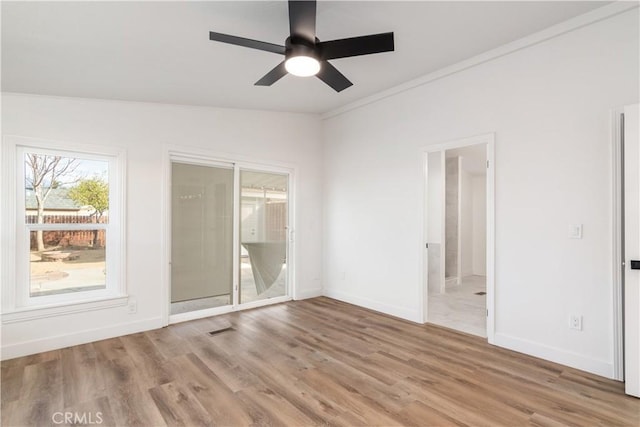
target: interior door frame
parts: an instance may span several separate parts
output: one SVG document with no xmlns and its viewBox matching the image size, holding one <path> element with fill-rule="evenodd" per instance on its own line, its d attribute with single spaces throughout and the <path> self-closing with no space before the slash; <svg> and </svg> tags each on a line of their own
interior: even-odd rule
<svg viewBox="0 0 640 427">
<path fill-rule="evenodd" d="M 420 307 L 422 322 L 428 323 L 428 272 L 425 267 L 428 266 L 426 245 L 428 241 L 427 230 L 428 211 L 427 207 L 428 193 L 428 154 L 436 152 L 443 152 L 443 160 L 447 150 L 482 144 L 486 144 L 487 167 L 486 180 L 486 296 L 487 321 L 486 328 L 488 342 L 494 345 L 495 327 L 495 132 L 483 134 L 429 145 L 422 149 L 423 173 L 423 192 L 422 209 L 423 213 L 422 236 L 420 247 L 421 297 L 422 303 Z"/>
<path fill-rule="evenodd" d="M 624 160 L 623 156 L 624 132 L 623 116 L 625 108 L 637 104 L 631 104 L 611 109 L 611 159 L 612 179 L 611 183 L 612 197 L 612 208 L 611 212 L 612 230 L 611 246 L 613 323 L 612 328 L 613 374 L 612 378 L 619 381 L 625 381 L 624 366 L 625 362 L 624 331 L 624 282 L 625 262 L 623 249 L 624 237 L 623 215 L 624 211 L 623 197 L 624 185 Z"/>
<path fill-rule="evenodd" d="M 624 112 L 624 107 L 612 109 L 611 116 L 611 127 L 612 131 L 611 140 L 612 193 L 612 209 L 611 213 L 612 229 L 611 251 L 612 255 L 612 276 L 613 329 L 612 333 L 613 339 L 612 345 L 613 355 L 613 380 L 624 381 L 624 350 L 623 287 L 624 267 L 622 245 L 624 241 L 622 234 L 623 230 L 622 218 L 623 214 L 623 176 L 622 153 L 623 133 L 622 116 Z"/>
<path fill-rule="evenodd" d="M 175 323 L 285 302 L 296 298 L 295 241 L 295 186 L 296 166 L 289 164 L 258 160 L 242 156 L 235 156 L 220 154 L 202 149 L 164 144 L 163 152 L 164 178 L 162 196 L 163 213 L 162 217 L 163 227 L 162 240 L 163 244 L 162 257 L 161 299 L 162 309 L 162 322 L 163 326 Z M 234 173 L 233 244 L 233 280 L 231 305 L 222 306 L 172 315 L 170 311 L 171 305 L 171 242 L 172 232 L 171 223 L 172 201 L 172 166 L 174 162 L 204 166 L 232 166 Z M 287 262 L 286 292 L 284 296 L 276 297 L 239 304 L 240 280 L 239 274 L 240 262 L 240 170 L 281 174 L 288 175 L 288 224 L 286 258 Z"/>
</svg>

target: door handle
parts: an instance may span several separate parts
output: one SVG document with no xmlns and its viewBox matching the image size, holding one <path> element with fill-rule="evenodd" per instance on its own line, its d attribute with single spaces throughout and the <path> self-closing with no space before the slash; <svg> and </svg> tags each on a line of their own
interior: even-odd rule
<svg viewBox="0 0 640 427">
<path fill-rule="evenodd" d="M 640 270 L 640 260 L 630 260 L 631 265 L 630 266 L 631 269 L 634 270 Z"/>
</svg>

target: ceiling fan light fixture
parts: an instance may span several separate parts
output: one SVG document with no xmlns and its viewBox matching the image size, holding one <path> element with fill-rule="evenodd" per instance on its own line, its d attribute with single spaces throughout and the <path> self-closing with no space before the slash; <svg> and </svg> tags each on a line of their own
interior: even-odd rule
<svg viewBox="0 0 640 427">
<path fill-rule="evenodd" d="M 285 68 L 287 72 L 293 75 L 301 77 L 307 77 L 316 75 L 320 70 L 320 62 L 315 58 L 310 56 L 302 55 L 289 57 L 285 62 Z"/>
<path fill-rule="evenodd" d="M 394 36 L 393 32 L 346 38 L 321 42 L 316 36 L 316 22 L 317 0 L 288 0 L 290 36 L 285 39 L 284 46 L 272 43 L 210 31 L 209 36 L 210 40 L 283 55 L 285 58 L 254 84 L 258 86 L 270 86 L 288 74 L 306 77 L 315 75 L 338 93 L 354 84 L 332 65 L 329 60 L 394 51 Z"/>
</svg>

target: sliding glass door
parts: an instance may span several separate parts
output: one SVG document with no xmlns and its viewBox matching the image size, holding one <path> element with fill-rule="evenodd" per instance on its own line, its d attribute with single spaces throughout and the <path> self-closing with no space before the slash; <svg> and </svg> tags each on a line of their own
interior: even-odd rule
<svg viewBox="0 0 640 427">
<path fill-rule="evenodd" d="M 238 164 L 183 160 L 171 159 L 171 252 L 170 321 L 177 321 L 286 300 L 289 294 L 288 244 L 289 226 L 289 174 L 244 167 Z"/>
<path fill-rule="evenodd" d="M 232 167 L 217 167 L 178 163 L 172 163 L 172 217 L 171 314 L 181 313 L 232 304 L 233 274 L 233 229 L 234 171 Z"/>
<path fill-rule="evenodd" d="M 240 288 L 240 304 L 287 295 L 287 267 L 288 195 L 288 176 L 280 174 L 240 170 L 241 191 L 240 195 L 241 207 L 240 235 L 241 239 Z"/>
</svg>

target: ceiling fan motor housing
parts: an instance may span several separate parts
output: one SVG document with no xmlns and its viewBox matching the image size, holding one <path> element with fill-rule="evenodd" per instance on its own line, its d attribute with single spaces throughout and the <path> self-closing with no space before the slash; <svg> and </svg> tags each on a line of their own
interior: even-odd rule
<svg viewBox="0 0 640 427">
<path fill-rule="evenodd" d="M 393 51 L 394 47 L 393 32 L 354 37 L 320 42 L 316 36 L 316 0 L 288 0 L 290 37 L 285 40 L 285 46 L 211 31 L 209 33 L 209 40 L 232 44 L 274 53 L 285 56 L 285 60 L 281 62 L 254 84 L 258 86 L 270 86 L 287 74 L 303 77 L 315 76 L 339 93 L 354 84 L 332 65 L 328 60 Z"/>
<path fill-rule="evenodd" d="M 286 39 L 285 44 L 285 58 L 288 59 L 292 57 L 301 56 L 305 56 L 314 58 L 320 60 L 315 43 L 298 36 L 291 36 Z"/>
</svg>

